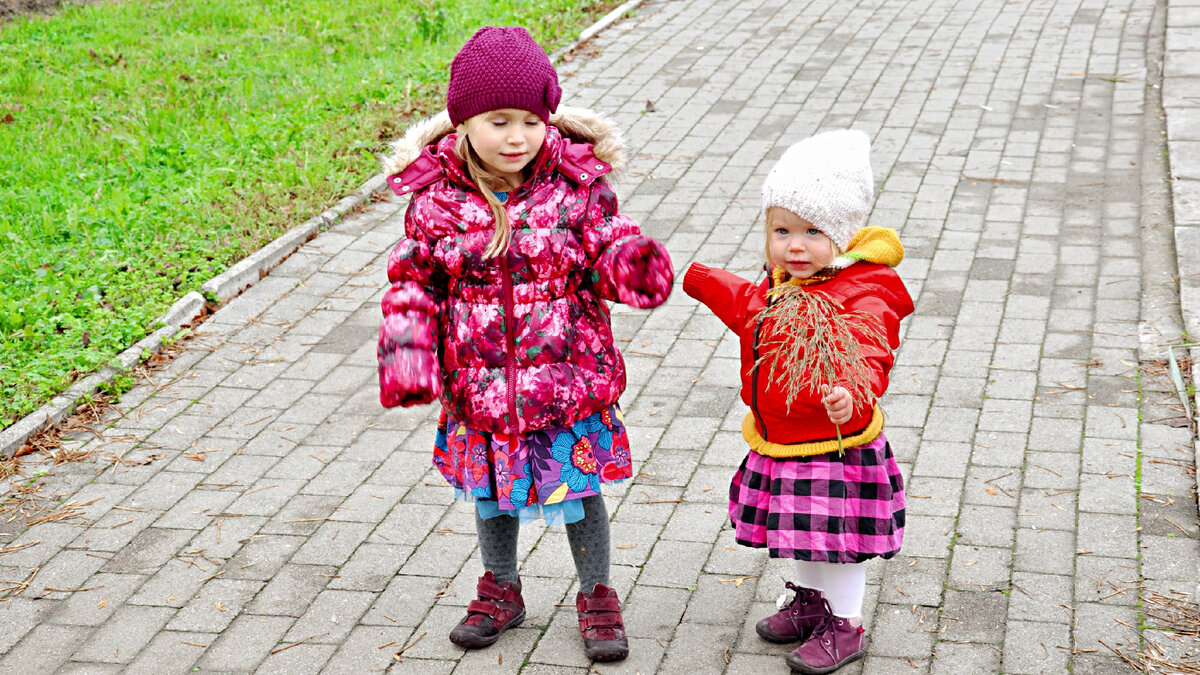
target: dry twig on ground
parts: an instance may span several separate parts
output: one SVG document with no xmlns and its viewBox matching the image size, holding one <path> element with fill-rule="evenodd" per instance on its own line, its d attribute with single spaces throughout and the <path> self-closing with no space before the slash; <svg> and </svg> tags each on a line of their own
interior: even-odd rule
<svg viewBox="0 0 1200 675">
<path fill-rule="evenodd" d="M 1153 620 L 1159 630 L 1153 632 L 1167 639 L 1185 640 L 1195 647 L 1200 634 L 1200 605 L 1190 602 L 1186 594 L 1180 593 L 1165 595 L 1155 592 L 1146 592 L 1141 595 L 1147 620 Z M 1195 655 L 1195 649 L 1186 650 L 1183 657 L 1166 655 L 1154 639 L 1147 639 L 1145 651 L 1137 655 L 1140 672 L 1200 675 L 1200 656 Z"/>
</svg>

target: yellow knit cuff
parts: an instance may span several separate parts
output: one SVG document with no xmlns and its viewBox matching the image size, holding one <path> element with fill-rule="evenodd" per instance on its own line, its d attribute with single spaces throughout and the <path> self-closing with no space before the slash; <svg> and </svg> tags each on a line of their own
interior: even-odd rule
<svg viewBox="0 0 1200 675">
<path fill-rule="evenodd" d="M 837 438 L 785 445 L 764 440 L 757 430 L 753 413 L 751 411 L 744 419 L 742 432 L 751 449 L 761 455 L 776 458 L 782 458 L 810 456 L 838 451 L 838 442 Z M 865 429 L 851 435 L 845 435 L 842 439 L 842 448 L 850 448 L 872 442 L 883 432 L 884 418 L 881 408 L 877 405 L 874 409 L 871 421 Z"/>
</svg>

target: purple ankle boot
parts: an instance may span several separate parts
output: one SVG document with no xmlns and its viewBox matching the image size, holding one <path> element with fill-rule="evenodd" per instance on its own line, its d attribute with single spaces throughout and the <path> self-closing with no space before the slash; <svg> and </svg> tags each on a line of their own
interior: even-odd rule
<svg viewBox="0 0 1200 675">
<path fill-rule="evenodd" d="M 848 619 L 832 615 L 827 602 L 823 602 L 824 617 L 808 639 L 799 647 L 787 655 L 786 662 L 793 671 L 811 675 L 826 675 L 853 661 L 863 657 L 866 653 L 864 631 L 862 627 L 852 625 Z"/>
<path fill-rule="evenodd" d="M 512 581 L 496 580 L 491 571 L 485 571 L 484 576 L 479 578 L 477 586 L 478 599 L 471 601 L 467 608 L 467 614 L 451 632 L 448 638 L 454 643 L 465 649 L 477 649 L 488 646 L 496 642 L 502 632 L 519 625 L 525 617 L 525 613 L 520 580 Z"/>
<path fill-rule="evenodd" d="M 623 623 L 619 599 L 616 591 L 598 582 L 591 592 L 577 592 L 576 602 L 579 626 L 584 645 L 586 655 L 591 661 L 606 662 L 623 660 L 628 654 L 629 647 Z"/>
<path fill-rule="evenodd" d="M 820 591 L 798 586 L 790 582 L 786 582 L 786 588 L 794 591 L 795 595 L 791 601 L 776 613 L 757 622 L 755 631 L 765 640 L 775 643 L 785 643 L 802 641 L 808 637 L 824 616 L 824 600 Z"/>
</svg>

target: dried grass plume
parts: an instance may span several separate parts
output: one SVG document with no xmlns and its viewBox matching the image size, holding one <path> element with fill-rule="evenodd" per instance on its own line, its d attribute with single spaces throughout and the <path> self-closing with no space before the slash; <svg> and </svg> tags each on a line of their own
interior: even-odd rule
<svg viewBox="0 0 1200 675">
<path fill-rule="evenodd" d="M 760 313 L 764 333 L 760 342 L 762 353 L 753 368 L 768 365 L 769 387 L 779 387 L 786 398 L 789 412 L 791 403 L 802 391 L 815 396 L 827 387 L 842 386 L 851 394 L 855 412 L 874 407 L 876 398 L 870 386 L 870 371 L 863 353 L 863 346 L 888 349 L 887 339 L 877 316 L 859 311 L 842 313 L 843 307 L 822 291 L 811 291 L 799 286 L 778 286 L 768 293 L 768 304 Z"/>
</svg>

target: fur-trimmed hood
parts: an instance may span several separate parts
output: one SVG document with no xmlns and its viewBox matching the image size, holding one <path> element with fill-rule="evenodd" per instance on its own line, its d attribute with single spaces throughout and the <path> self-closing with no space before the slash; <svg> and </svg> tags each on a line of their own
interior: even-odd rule
<svg viewBox="0 0 1200 675">
<path fill-rule="evenodd" d="M 624 166 L 626 150 L 624 137 L 618 128 L 607 118 L 589 109 L 560 106 L 557 112 L 550 116 L 548 124 L 557 128 L 565 138 L 577 142 L 593 144 L 592 151 L 595 157 L 611 166 L 613 174 L 619 173 Z M 411 126 L 402 137 L 389 144 L 390 152 L 381 158 L 381 166 L 385 177 L 401 173 L 419 158 L 425 147 L 435 143 L 455 130 L 445 110 L 435 116 L 422 119 Z"/>
</svg>

